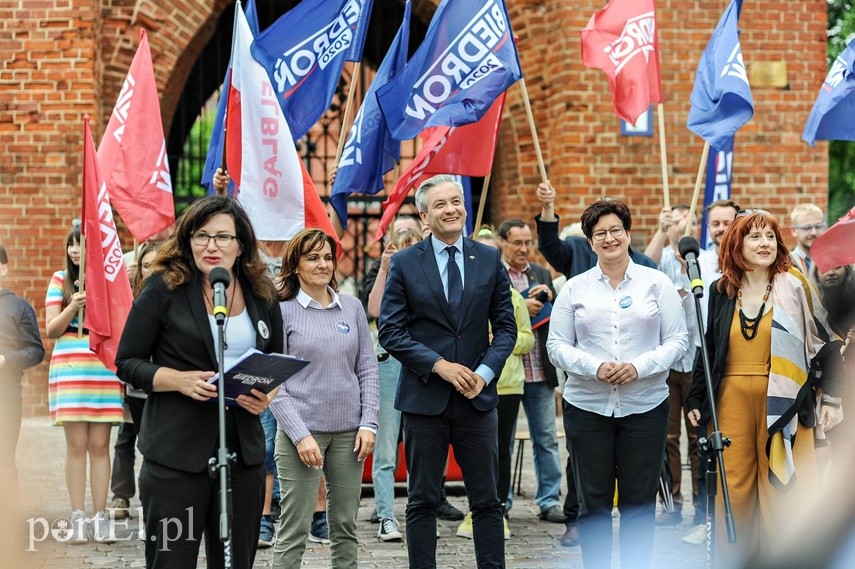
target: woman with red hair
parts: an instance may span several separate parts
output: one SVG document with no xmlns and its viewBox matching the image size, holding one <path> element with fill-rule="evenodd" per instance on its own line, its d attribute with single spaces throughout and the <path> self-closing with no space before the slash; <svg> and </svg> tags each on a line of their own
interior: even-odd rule
<svg viewBox="0 0 855 569">
<path fill-rule="evenodd" d="M 719 567 L 737 567 L 741 556 L 764 545 L 774 523 L 785 524 L 790 516 L 775 515 L 775 504 L 794 484 L 815 481 L 817 470 L 813 437 L 837 424 L 840 400 L 822 389 L 835 391 L 827 377 L 821 386 L 811 366 L 833 350 L 826 349 L 816 358 L 828 338 L 825 312 L 816 294 L 799 271 L 791 267 L 790 256 L 782 240 L 778 221 L 764 210 L 740 211 L 721 241 L 719 265 L 723 276 L 710 288 L 709 315 L 705 339 L 708 349 L 720 431 L 733 442 L 723 455 L 737 535 L 737 544 L 727 543 L 720 492 L 717 496 L 716 562 Z M 702 366 L 696 365 L 692 387 L 687 404 L 689 421 L 695 426 L 708 424 L 710 409 Z M 817 413 L 815 409 L 817 395 L 821 395 Z"/>
</svg>

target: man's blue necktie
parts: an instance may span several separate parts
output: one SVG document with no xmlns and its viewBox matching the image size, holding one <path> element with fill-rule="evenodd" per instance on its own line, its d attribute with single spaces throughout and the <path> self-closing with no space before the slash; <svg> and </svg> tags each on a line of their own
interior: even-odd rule
<svg viewBox="0 0 855 569">
<path fill-rule="evenodd" d="M 459 322 L 463 292 L 463 285 L 460 271 L 455 259 L 457 248 L 454 246 L 447 246 L 444 251 L 448 254 L 447 276 L 448 282 L 448 302 L 450 306 L 452 314 L 455 319 L 455 324 Z"/>
</svg>

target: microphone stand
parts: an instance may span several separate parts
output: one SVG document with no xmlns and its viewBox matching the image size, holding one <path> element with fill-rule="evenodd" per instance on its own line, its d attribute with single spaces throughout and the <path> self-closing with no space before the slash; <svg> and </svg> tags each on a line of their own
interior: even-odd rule
<svg viewBox="0 0 855 569">
<path fill-rule="evenodd" d="M 715 568 L 714 549 L 716 528 L 715 524 L 716 498 L 718 490 L 716 473 L 720 473 L 725 514 L 725 522 L 729 543 L 737 542 L 724 464 L 724 447 L 730 446 L 731 440 L 722 436 L 719 428 L 707 346 L 705 341 L 703 316 L 701 310 L 701 298 L 703 294 L 703 283 L 698 279 L 692 281 L 692 291 L 694 298 L 698 328 L 701 339 L 701 356 L 710 410 L 712 433 L 698 439 L 698 454 L 707 459 L 707 469 L 705 479 L 707 498 L 707 545 L 706 568 L 711 569 Z"/>
<path fill-rule="evenodd" d="M 224 333 L 224 315 L 217 315 L 217 342 L 215 346 L 218 362 L 219 383 L 218 388 L 218 417 L 219 445 L 216 458 L 209 458 L 209 473 L 213 480 L 219 477 L 219 533 L 223 546 L 224 561 L 223 568 L 231 569 L 233 565 L 232 544 L 231 536 L 232 508 L 230 474 L 230 463 L 236 461 L 236 454 L 228 451 L 226 443 L 225 394 Z"/>
</svg>

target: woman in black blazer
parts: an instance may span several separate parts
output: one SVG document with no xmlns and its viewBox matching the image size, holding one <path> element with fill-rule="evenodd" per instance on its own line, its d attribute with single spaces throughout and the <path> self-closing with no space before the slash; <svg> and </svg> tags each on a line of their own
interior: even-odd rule
<svg viewBox="0 0 855 569">
<path fill-rule="evenodd" d="M 218 532 L 218 482 L 209 476 L 209 462 L 218 448 L 217 388 L 208 383 L 217 367 L 214 344 L 216 326 L 212 311 L 212 292 L 207 277 L 214 267 L 226 268 L 232 276 L 227 293 L 228 316 L 224 326 L 226 367 L 249 348 L 281 353 L 283 348 L 281 313 L 275 300 L 275 290 L 258 255 L 256 239 L 248 217 L 236 201 L 221 197 L 207 197 L 194 202 L 177 224 L 175 234 L 160 247 L 153 272 L 130 311 L 116 359 L 119 378 L 148 393 L 138 445 L 144 456 L 139 485 L 146 518 L 146 567 L 196 567 L 200 539 L 204 532 L 208 567 L 223 567 L 223 554 Z M 268 396 L 254 389 L 253 396 L 238 396 L 237 405 L 226 408 L 227 448 L 238 456 L 230 467 L 233 509 L 232 540 L 233 567 L 250 569 L 254 561 L 264 489 L 264 435 L 258 416 L 269 406 Z"/>
</svg>

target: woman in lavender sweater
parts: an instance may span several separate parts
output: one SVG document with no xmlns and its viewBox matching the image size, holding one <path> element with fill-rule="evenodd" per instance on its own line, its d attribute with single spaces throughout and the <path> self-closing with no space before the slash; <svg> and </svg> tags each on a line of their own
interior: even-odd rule
<svg viewBox="0 0 855 569">
<path fill-rule="evenodd" d="M 327 508 L 331 545 L 331 568 L 357 568 L 356 518 L 359 504 L 364 459 L 372 452 L 375 442 L 379 395 L 377 362 L 363 306 L 358 299 L 336 293 L 336 242 L 320 230 L 307 229 L 297 234 L 290 242 L 284 254 L 279 280 L 279 296 L 284 325 L 285 353 L 311 361 L 305 369 L 285 382 L 270 407 L 278 423 L 275 457 L 280 478 L 281 496 L 281 515 L 274 547 L 274 568 L 299 568 L 309 533 L 320 475 L 323 470 L 327 486 Z"/>
</svg>

